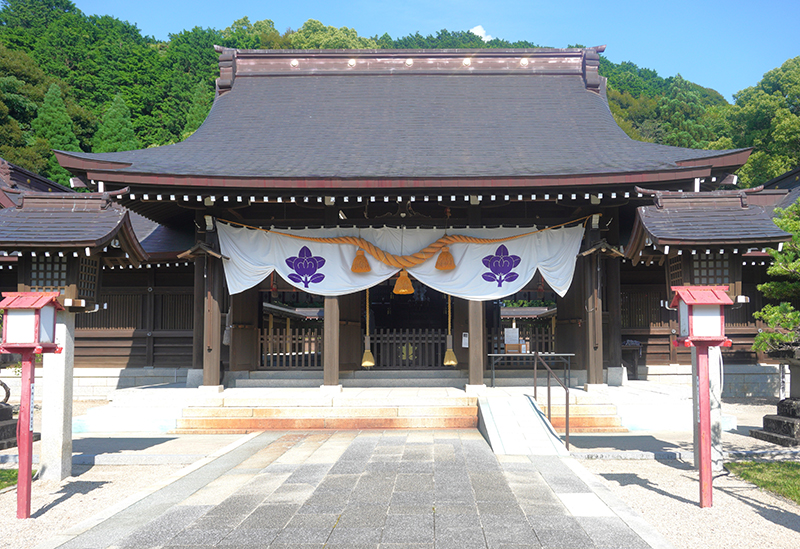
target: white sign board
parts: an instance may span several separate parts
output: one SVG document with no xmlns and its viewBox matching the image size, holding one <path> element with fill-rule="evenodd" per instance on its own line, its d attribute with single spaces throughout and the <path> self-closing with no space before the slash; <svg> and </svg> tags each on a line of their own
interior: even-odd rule
<svg viewBox="0 0 800 549">
<path fill-rule="evenodd" d="M 513 345 L 519 344 L 519 328 L 504 328 L 504 342 L 506 345 L 511 344 L 515 344 Z"/>
</svg>

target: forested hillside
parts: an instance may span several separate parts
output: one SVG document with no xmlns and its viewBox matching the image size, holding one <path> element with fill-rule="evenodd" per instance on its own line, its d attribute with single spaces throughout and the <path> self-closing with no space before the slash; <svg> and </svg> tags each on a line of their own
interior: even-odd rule
<svg viewBox="0 0 800 549">
<path fill-rule="evenodd" d="M 279 31 L 270 20 L 251 22 L 245 17 L 220 30 L 198 28 L 175 32 L 166 43 L 142 35 L 136 25 L 107 16 L 82 14 L 70 0 L 2 0 L 0 12 L 0 157 L 66 184 L 68 173 L 59 167 L 49 149 L 107 152 L 168 144 L 186 138 L 201 124 L 211 105 L 218 68 L 213 44 L 239 48 L 305 49 L 310 48 L 518 48 L 539 47 L 535 42 L 509 42 L 498 38 L 487 42 L 471 32 L 441 30 L 435 35 L 360 37 L 354 29 L 326 26 L 312 19 L 296 30 Z M 685 147 L 714 149 L 755 147 L 754 155 L 739 174 L 744 185 L 757 185 L 800 164 L 800 56 L 767 73 L 759 83 L 736 94 L 733 106 L 714 90 L 686 81 L 679 75 L 662 79 L 655 71 L 627 62 L 617 64 L 601 57 L 600 73 L 608 79 L 609 107 L 622 128 L 634 139 Z"/>
</svg>

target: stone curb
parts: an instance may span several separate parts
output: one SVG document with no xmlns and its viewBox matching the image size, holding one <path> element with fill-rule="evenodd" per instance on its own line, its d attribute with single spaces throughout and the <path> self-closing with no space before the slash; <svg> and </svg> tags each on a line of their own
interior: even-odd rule
<svg viewBox="0 0 800 549">
<path fill-rule="evenodd" d="M 579 460 L 677 460 L 689 462 L 694 462 L 694 452 L 690 451 L 664 452 L 620 451 L 618 452 L 571 452 L 570 456 Z M 748 459 L 765 460 L 796 459 L 800 458 L 800 449 L 795 450 L 762 450 L 723 452 L 723 458 L 727 460 Z"/>
</svg>

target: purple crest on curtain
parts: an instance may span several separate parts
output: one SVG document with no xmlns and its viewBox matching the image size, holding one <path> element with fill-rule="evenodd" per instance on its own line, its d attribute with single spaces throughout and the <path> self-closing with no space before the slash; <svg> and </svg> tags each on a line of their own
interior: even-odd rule
<svg viewBox="0 0 800 549">
<path fill-rule="evenodd" d="M 483 273 L 482 278 L 488 282 L 497 282 L 497 287 L 502 287 L 503 282 L 511 282 L 517 279 L 519 275 L 511 270 L 518 266 L 521 261 L 521 257 L 514 255 L 510 255 L 505 245 L 500 245 L 497 249 L 494 255 L 490 255 L 483 258 L 483 264 L 492 271 L 491 272 Z"/>
<path fill-rule="evenodd" d="M 296 283 L 303 283 L 306 289 L 310 283 L 320 283 L 326 276 L 316 272 L 324 266 L 326 260 L 321 257 L 317 257 L 313 256 L 309 248 L 304 245 L 300 250 L 297 257 L 291 257 L 286 260 L 287 265 L 296 272 L 290 273 L 287 278 Z"/>
</svg>

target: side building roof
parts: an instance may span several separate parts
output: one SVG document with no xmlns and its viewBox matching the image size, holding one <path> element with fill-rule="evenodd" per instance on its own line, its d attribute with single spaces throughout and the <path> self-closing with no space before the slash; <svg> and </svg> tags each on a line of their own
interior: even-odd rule
<svg viewBox="0 0 800 549">
<path fill-rule="evenodd" d="M 23 251 L 82 250 L 87 247 L 95 254 L 98 249 L 119 247 L 119 253 L 104 254 L 107 263 L 137 265 L 147 260 L 147 254 L 137 239 L 130 220 L 130 212 L 114 202 L 105 194 L 72 193 L 68 194 L 40 194 L 24 194 L 16 206 L 0 210 L 0 249 L 8 253 Z"/>
<path fill-rule="evenodd" d="M 135 186 L 270 189 L 355 189 L 390 185 L 394 188 L 454 188 L 496 186 L 514 187 L 653 183 L 698 177 L 736 169 L 746 161 L 750 149 L 723 151 L 696 150 L 633 141 L 616 124 L 606 102 L 603 80 L 597 75 L 600 48 L 580 49 L 485 50 L 249 51 L 221 49 L 218 96 L 206 121 L 191 137 L 177 144 L 133 151 L 98 154 L 57 151 L 60 165 L 87 179 Z"/>
<path fill-rule="evenodd" d="M 754 189 L 692 193 L 649 191 L 643 188 L 638 191 L 653 195 L 655 205 L 637 207 L 634 224 L 628 244 L 625 248 L 625 256 L 635 261 L 646 248 L 653 246 L 665 253 L 665 247 L 717 246 L 728 245 L 761 247 L 765 245 L 770 246 L 791 240 L 791 235 L 778 228 L 772 220 L 772 206 L 750 203 L 757 202 L 758 193 L 763 189 L 759 187 Z"/>
</svg>

